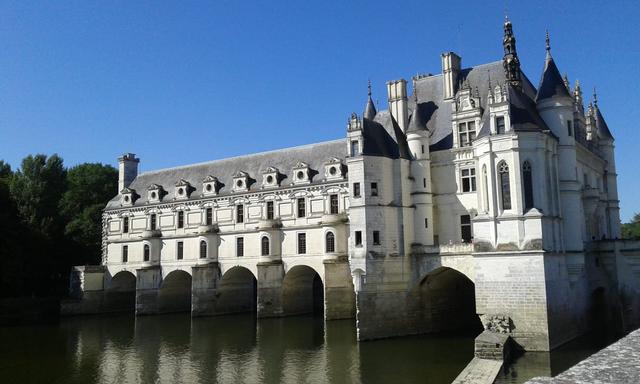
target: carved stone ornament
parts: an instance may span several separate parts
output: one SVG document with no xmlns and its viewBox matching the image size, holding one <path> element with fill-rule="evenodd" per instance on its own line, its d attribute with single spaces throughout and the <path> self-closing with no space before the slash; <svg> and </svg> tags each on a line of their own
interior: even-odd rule
<svg viewBox="0 0 640 384">
<path fill-rule="evenodd" d="M 481 315 L 481 319 L 483 326 L 485 330 L 497 333 L 510 333 L 513 329 L 513 324 L 510 317 L 506 315 L 496 314 L 485 314 Z"/>
</svg>

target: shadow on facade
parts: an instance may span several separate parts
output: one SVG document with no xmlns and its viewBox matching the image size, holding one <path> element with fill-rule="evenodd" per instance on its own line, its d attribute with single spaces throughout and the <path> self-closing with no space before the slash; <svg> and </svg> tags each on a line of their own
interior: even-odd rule
<svg viewBox="0 0 640 384">
<path fill-rule="evenodd" d="M 136 277 L 133 273 L 126 271 L 121 271 L 114 275 L 111 280 L 109 286 L 105 291 L 105 300 L 106 310 L 110 312 L 132 312 L 135 310 L 136 290 Z"/>
<path fill-rule="evenodd" d="M 310 267 L 301 265 L 291 268 L 286 274 L 283 281 L 282 290 L 282 294 L 283 312 L 285 316 L 307 314 L 311 313 L 319 315 L 322 315 L 324 310 L 324 289 L 322 280 L 316 271 Z"/>
<path fill-rule="evenodd" d="M 169 273 L 163 280 L 158 293 L 158 308 L 160 313 L 189 312 L 191 309 L 191 291 L 192 279 L 190 274 L 184 271 L 177 270 Z"/>
<path fill-rule="evenodd" d="M 221 279 L 217 291 L 216 314 L 229 314 L 247 312 L 255 312 L 257 305 L 257 284 L 256 279 L 251 271 L 243 267 L 233 267 L 224 274 Z"/>
</svg>

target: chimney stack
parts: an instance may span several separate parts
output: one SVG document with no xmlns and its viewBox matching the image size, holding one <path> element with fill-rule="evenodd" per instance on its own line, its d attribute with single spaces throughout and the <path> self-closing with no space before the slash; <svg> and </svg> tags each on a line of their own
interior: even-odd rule
<svg viewBox="0 0 640 384">
<path fill-rule="evenodd" d="M 387 81 L 389 110 L 403 132 L 406 132 L 408 121 L 407 91 L 406 87 L 407 83 L 405 79 Z"/>
<path fill-rule="evenodd" d="M 119 167 L 118 192 L 119 194 L 124 188 L 129 186 L 133 180 L 137 177 L 138 171 L 138 165 L 140 160 L 132 153 L 126 153 L 118 158 Z"/>
<path fill-rule="evenodd" d="M 446 52 L 441 55 L 442 61 L 443 83 L 444 99 L 450 99 L 454 97 L 457 90 L 457 79 L 461 69 L 461 59 L 458 55 L 453 52 Z"/>
</svg>

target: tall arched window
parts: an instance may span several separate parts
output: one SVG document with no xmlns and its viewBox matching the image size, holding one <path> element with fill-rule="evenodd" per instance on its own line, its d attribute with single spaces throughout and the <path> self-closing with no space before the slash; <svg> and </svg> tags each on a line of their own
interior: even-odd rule
<svg viewBox="0 0 640 384">
<path fill-rule="evenodd" d="M 486 164 L 482 166 L 482 172 L 483 194 L 483 207 L 485 212 L 488 212 L 489 210 L 488 180 Z"/>
<path fill-rule="evenodd" d="M 263 236 L 261 240 L 261 254 L 262 256 L 266 256 L 269 255 L 270 251 L 270 248 L 269 239 L 267 236 Z"/>
<path fill-rule="evenodd" d="M 529 161 L 525 161 L 522 168 L 523 182 L 525 210 L 530 209 L 534 207 L 533 188 L 532 181 L 532 172 L 531 165 Z"/>
<path fill-rule="evenodd" d="M 205 240 L 201 240 L 200 245 L 200 258 L 203 259 L 207 257 L 207 244 Z"/>
<path fill-rule="evenodd" d="M 509 169 L 507 164 L 505 161 L 501 161 L 498 165 L 498 171 L 501 194 L 502 208 L 504 210 L 511 209 L 510 186 L 509 173 Z"/>
<path fill-rule="evenodd" d="M 150 248 L 148 244 L 145 244 L 143 248 L 143 261 L 149 261 L 150 257 Z"/>
<path fill-rule="evenodd" d="M 326 245 L 326 253 L 331 253 L 335 252 L 335 235 L 331 232 L 327 232 L 325 241 Z"/>
</svg>

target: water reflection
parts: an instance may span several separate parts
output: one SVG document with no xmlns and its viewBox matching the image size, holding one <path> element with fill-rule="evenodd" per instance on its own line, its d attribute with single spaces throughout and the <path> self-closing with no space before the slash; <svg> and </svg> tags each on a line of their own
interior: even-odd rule
<svg viewBox="0 0 640 384">
<path fill-rule="evenodd" d="M 186 314 L 137 317 L 126 315 L 99 317 L 82 317 L 62 320 L 60 324 L 1 328 L 0 369 L 0 382 L 5 383 L 309 383 L 450 383 L 472 358 L 474 335 L 444 335 L 418 336 L 357 343 L 353 321 L 332 321 L 324 325 L 322 319 L 315 317 L 298 317 L 256 320 L 252 315 L 242 315 L 192 319 Z M 556 374 L 584 356 L 575 350 L 593 350 L 583 346 L 562 349 L 552 354 L 526 354 L 500 376 L 503 383 L 521 383 L 531 376 Z"/>
</svg>

